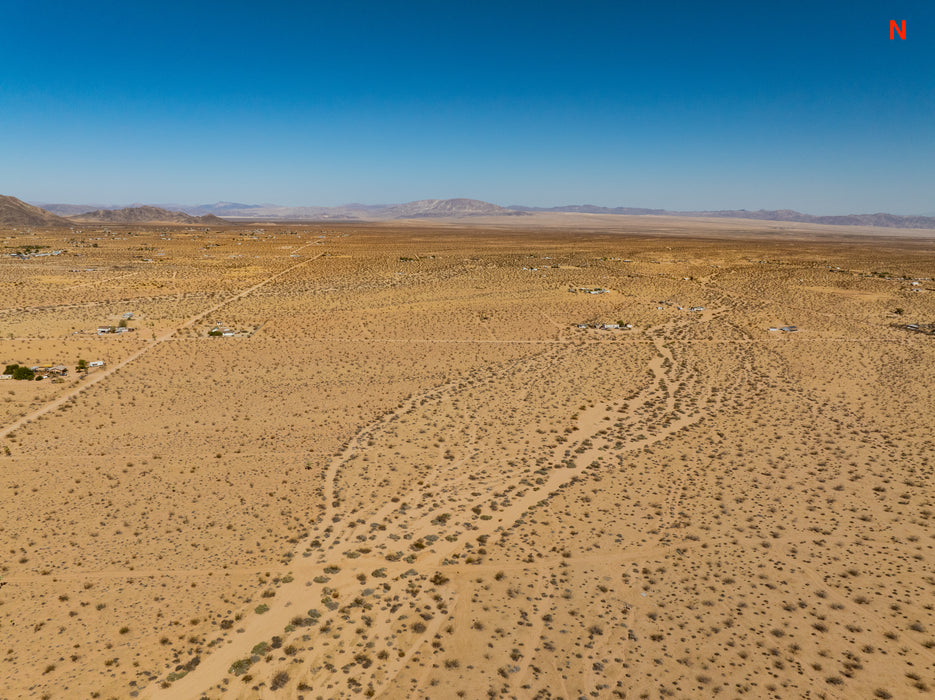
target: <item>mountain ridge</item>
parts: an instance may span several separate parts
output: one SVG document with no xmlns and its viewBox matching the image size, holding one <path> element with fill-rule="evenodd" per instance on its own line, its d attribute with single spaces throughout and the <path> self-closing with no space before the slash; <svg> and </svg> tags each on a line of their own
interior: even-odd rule
<svg viewBox="0 0 935 700">
<path fill-rule="evenodd" d="M 622 207 L 609 208 L 592 205 L 570 205 L 546 208 L 512 205 L 506 208 L 521 211 L 548 212 L 565 212 L 622 215 L 651 215 L 710 218 L 741 218 L 758 220 L 835 225 L 868 226 L 891 228 L 914 228 L 935 229 L 935 217 L 891 214 L 879 212 L 871 214 L 825 215 L 811 215 L 788 209 L 778 210 L 718 210 L 684 211 Z"/>
<path fill-rule="evenodd" d="M 0 225 L 7 226 L 29 226 L 46 227 L 69 226 L 71 222 L 44 209 L 27 203 L 12 196 L 0 195 Z"/>
<path fill-rule="evenodd" d="M 686 211 L 633 207 L 606 207 L 587 204 L 541 207 L 519 205 L 501 206 L 480 200 L 463 198 L 418 200 L 399 204 L 380 204 L 372 205 L 353 203 L 336 206 L 309 206 L 295 207 L 272 204 L 249 204 L 222 201 L 211 204 L 189 205 L 163 205 L 174 210 L 152 205 L 125 207 L 100 207 L 93 211 L 76 212 L 82 205 L 48 204 L 48 211 L 13 198 L 4 198 L 18 202 L 15 213 L 7 203 L 7 220 L 0 211 L 0 222 L 9 225 L 68 225 L 72 222 L 113 223 L 180 223 L 210 225 L 223 225 L 231 220 L 310 221 L 372 221 L 406 219 L 463 218 L 486 216 L 520 216 L 532 213 L 569 213 L 638 216 L 666 216 L 712 218 L 727 218 L 847 226 L 935 229 L 935 216 L 899 215 L 886 213 L 834 215 L 809 215 L 790 209 L 772 210 L 712 210 Z M 64 213 L 67 219 L 55 215 Z"/>
<path fill-rule="evenodd" d="M 147 223 L 174 223 L 215 225 L 229 223 L 223 219 L 213 214 L 195 216 L 177 211 L 171 211 L 157 207 L 143 205 L 113 210 L 109 209 L 100 209 L 71 216 L 69 218 L 76 222 L 120 224 Z"/>
</svg>

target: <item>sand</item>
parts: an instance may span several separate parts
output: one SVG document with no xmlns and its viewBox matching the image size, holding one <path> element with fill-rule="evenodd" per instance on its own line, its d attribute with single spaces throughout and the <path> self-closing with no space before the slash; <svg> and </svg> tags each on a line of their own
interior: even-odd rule
<svg viewBox="0 0 935 700">
<path fill-rule="evenodd" d="M 5 246 L 42 245 L 67 251 L 58 257 L 0 258 L 0 337 L 5 363 L 69 365 L 64 382 L 0 381 L 0 490 L 4 506 L 0 619 L 1 698 L 401 698 L 924 697 L 935 682 L 931 372 L 935 338 L 902 327 L 935 320 L 935 253 L 925 236 L 759 222 L 541 217 L 512 226 L 496 221 L 205 227 L 86 226 L 82 231 L 7 230 Z M 131 333 L 96 335 L 131 311 Z M 106 361 L 83 376 L 74 369 L 78 359 Z M 621 322 L 633 329 L 576 328 Z M 217 323 L 236 334 L 209 337 Z"/>
</svg>

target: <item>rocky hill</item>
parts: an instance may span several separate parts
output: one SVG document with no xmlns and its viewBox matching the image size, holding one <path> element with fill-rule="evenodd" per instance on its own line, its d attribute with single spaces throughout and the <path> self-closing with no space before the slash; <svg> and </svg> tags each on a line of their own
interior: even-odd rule
<svg viewBox="0 0 935 700">
<path fill-rule="evenodd" d="M 72 225 L 70 221 L 38 207 L 26 203 L 14 197 L 0 195 L 0 225 L 5 226 L 55 227 Z"/>
<path fill-rule="evenodd" d="M 101 209 L 76 215 L 69 218 L 77 222 L 120 224 L 168 223 L 181 224 L 221 225 L 228 223 L 215 215 L 194 216 L 180 212 L 149 206 L 140 206 L 113 210 Z"/>
</svg>

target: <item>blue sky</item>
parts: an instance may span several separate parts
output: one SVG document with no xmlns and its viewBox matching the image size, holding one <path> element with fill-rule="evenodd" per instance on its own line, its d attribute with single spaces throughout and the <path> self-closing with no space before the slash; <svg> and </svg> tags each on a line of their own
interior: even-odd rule
<svg viewBox="0 0 935 700">
<path fill-rule="evenodd" d="M 935 212 L 935 2 L 911 2 L 459 2 L 126 2 L 3 0 L 4 38 L 0 45 L 0 192 L 32 201 L 93 203 L 242 201 L 297 205 L 398 202 L 424 198 L 471 197 L 503 204 L 556 205 L 574 203 L 678 209 L 791 208 L 818 214 L 885 211 L 910 214 Z M 907 41 L 889 39 L 889 20 L 907 20 Z"/>
</svg>

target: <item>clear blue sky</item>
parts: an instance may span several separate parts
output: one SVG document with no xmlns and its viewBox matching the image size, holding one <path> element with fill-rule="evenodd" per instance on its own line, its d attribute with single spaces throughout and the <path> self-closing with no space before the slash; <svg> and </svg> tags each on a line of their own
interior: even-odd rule
<svg viewBox="0 0 935 700">
<path fill-rule="evenodd" d="M 537 2 L 434 0 L 430 2 L 238 2 L 3 0 L 0 51 L 0 192 L 33 201 L 91 203 L 242 201 L 290 204 L 388 203 L 425 198 L 470 197 L 506 204 L 552 205 L 581 203 L 678 209 L 791 208 L 818 214 L 885 211 L 909 214 L 935 212 L 935 1 L 904 2 Z M 907 20 L 907 40 L 889 40 L 889 20 Z"/>
</svg>

